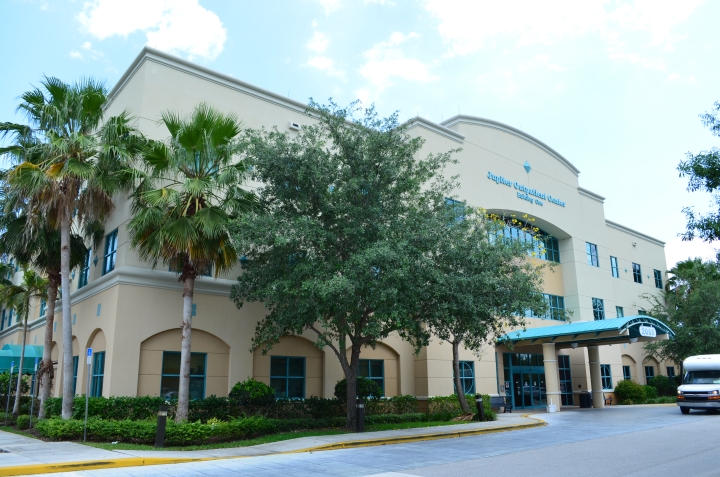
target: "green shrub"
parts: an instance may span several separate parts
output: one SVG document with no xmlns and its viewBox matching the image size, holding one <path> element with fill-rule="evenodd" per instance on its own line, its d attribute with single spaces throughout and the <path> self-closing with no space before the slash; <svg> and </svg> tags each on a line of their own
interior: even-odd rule
<svg viewBox="0 0 720 477">
<path fill-rule="evenodd" d="M 677 385 L 672 381 L 668 377 L 660 375 L 652 378 L 649 380 L 648 384 L 656 389 L 658 396 L 675 396 L 677 392 Z"/>
<path fill-rule="evenodd" d="M 367 414 L 399 414 L 416 413 L 418 410 L 418 401 L 416 397 L 411 395 L 403 395 L 375 400 L 371 400 L 366 403 L 365 409 Z"/>
<path fill-rule="evenodd" d="M 370 399 L 377 399 L 383 396 L 383 392 L 379 385 L 369 378 L 358 376 L 356 383 L 356 394 L 359 399 L 367 400 Z M 340 401 L 345 402 L 347 395 L 347 387 L 346 380 L 342 379 L 335 385 L 334 396 Z"/>
<path fill-rule="evenodd" d="M 229 394 L 229 398 L 242 406 L 254 406 L 252 407 L 268 406 L 272 404 L 275 398 L 274 393 L 274 389 L 266 384 L 255 380 L 252 377 L 244 381 L 239 382 L 233 387 Z"/>
<path fill-rule="evenodd" d="M 449 417 L 441 420 L 448 420 L 463 413 L 457 395 L 451 395 L 449 396 L 428 397 L 428 414 L 433 415 L 444 415 Z M 496 413 L 492 410 L 491 403 L 491 399 L 488 394 L 482 395 L 485 418 L 486 421 L 493 421 L 497 419 Z M 465 395 L 466 399 L 472 412 L 476 412 L 475 395 Z"/>
<path fill-rule="evenodd" d="M 643 386 L 630 380 L 622 380 L 617 383 L 614 392 L 618 403 L 623 404 L 641 404 L 645 402 L 646 398 L 646 394 Z"/>
<path fill-rule="evenodd" d="M 31 416 L 29 415 L 19 415 L 16 421 L 16 425 L 17 429 L 21 430 L 30 429 Z M 37 422 L 37 418 L 32 417 L 32 422 L 34 426 Z"/>
<path fill-rule="evenodd" d="M 12 412 L 9 412 L 6 418 L 6 413 L 1 411 L 0 416 L 0 425 L 4 425 L 7 418 L 7 421 L 8 425 L 12 425 L 16 423 L 16 418 Z"/>
<path fill-rule="evenodd" d="M 0 392 L 2 397 L 2 401 L 4 404 L 7 394 L 8 386 L 8 382 L 10 378 L 10 373 L 7 371 L 0 373 Z M 29 387 L 30 375 L 23 375 L 21 383 L 21 394 L 25 394 L 29 392 Z M 13 373 L 12 378 L 12 382 L 10 388 L 10 392 L 11 396 L 14 396 L 17 388 L 18 373 Z"/>
<path fill-rule="evenodd" d="M 654 399 L 658 397 L 658 393 L 655 387 L 654 387 L 650 385 L 643 386 L 643 387 L 645 394 L 645 398 L 646 400 L 650 399 Z"/>
</svg>

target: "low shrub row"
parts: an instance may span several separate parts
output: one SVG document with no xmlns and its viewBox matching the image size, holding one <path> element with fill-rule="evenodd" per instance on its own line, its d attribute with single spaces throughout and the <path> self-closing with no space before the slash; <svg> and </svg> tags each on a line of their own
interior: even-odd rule
<svg viewBox="0 0 720 477">
<path fill-rule="evenodd" d="M 428 414 L 435 415 L 440 414 L 444 414 L 452 416 L 456 416 L 463 413 L 456 395 L 447 396 L 428 397 Z M 486 422 L 497 420 L 496 414 L 492 409 L 490 396 L 484 393 L 482 396 Z M 466 395 L 466 399 L 470 407 L 471 412 L 476 413 L 475 395 Z"/>
<path fill-rule="evenodd" d="M 618 404 L 643 404 L 647 402 L 657 402 L 659 398 L 657 387 L 652 385 L 642 385 L 630 380 L 623 380 L 618 382 L 614 391 Z M 670 398 L 673 396 L 668 396 L 664 395 L 665 398 Z M 667 378 L 662 376 L 666 381 Z"/>
<path fill-rule="evenodd" d="M 245 418 L 223 421 L 212 419 L 204 423 L 199 421 L 178 423 L 168 420 L 166 430 L 166 444 L 170 446 L 180 446 L 242 440 L 269 434 L 314 429 L 344 427 L 345 419 L 341 417 L 322 419 L 272 419 L 261 416 L 253 416 Z M 154 444 L 157 423 L 155 419 L 137 420 L 109 420 L 93 417 L 88 419 L 87 436 L 88 440 L 106 442 L 122 442 L 144 444 Z M 62 420 L 54 418 L 39 421 L 34 425 L 40 436 L 54 440 L 77 440 L 83 437 L 84 421 L 79 419 Z M 445 416 L 432 416 L 421 413 L 398 415 L 394 414 L 372 415 L 366 417 L 366 425 L 374 424 L 412 422 L 428 422 Z"/>
</svg>

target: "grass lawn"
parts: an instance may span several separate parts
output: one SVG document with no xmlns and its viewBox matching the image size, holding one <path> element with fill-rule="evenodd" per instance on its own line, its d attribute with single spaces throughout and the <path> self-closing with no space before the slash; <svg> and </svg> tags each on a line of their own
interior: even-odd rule
<svg viewBox="0 0 720 477">
<path fill-rule="evenodd" d="M 207 444 L 202 445 L 171 447 L 167 447 L 162 450 L 175 451 L 185 451 L 254 446 L 297 438 L 341 434 L 345 434 L 348 432 L 343 429 L 322 429 L 318 430 L 301 431 L 273 434 L 247 440 Z M 415 422 L 391 424 L 378 424 L 365 426 L 365 432 L 401 429 L 433 427 L 438 426 L 467 424 L 467 421 L 440 421 L 438 422 Z M 112 444 L 108 443 L 90 442 L 86 442 L 85 445 L 108 450 L 158 450 L 151 445 L 122 443 Z M 19 434 L 25 434 L 20 432 L 14 431 Z"/>
</svg>

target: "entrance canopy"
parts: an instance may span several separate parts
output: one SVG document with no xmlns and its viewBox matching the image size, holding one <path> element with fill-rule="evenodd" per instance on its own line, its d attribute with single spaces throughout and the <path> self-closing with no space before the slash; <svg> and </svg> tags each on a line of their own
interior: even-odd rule
<svg viewBox="0 0 720 477">
<path fill-rule="evenodd" d="M 666 325 L 657 319 L 643 315 L 603 320 L 569 323 L 561 325 L 535 328 L 513 331 L 505 335 L 498 340 L 499 344 L 510 343 L 514 346 L 538 345 L 545 343 L 554 343 L 557 349 L 628 343 L 668 339 L 674 336 L 673 331 Z"/>
<path fill-rule="evenodd" d="M 0 352 L 0 373 L 5 372 L 9 372 L 12 362 L 14 362 L 14 373 L 18 373 L 19 369 L 20 355 L 22 347 L 21 345 L 15 345 L 5 344 Z M 23 374 L 34 374 L 34 371 L 35 357 L 41 362 L 43 354 L 43 346 L 31 345 L 26 345 L 23 367 Z"/>
</svg>

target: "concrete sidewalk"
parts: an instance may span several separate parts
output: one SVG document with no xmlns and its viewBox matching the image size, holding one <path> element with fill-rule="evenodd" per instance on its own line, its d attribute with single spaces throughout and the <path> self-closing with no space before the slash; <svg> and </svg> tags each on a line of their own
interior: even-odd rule
<svg viewBox="0 0 720 477">
<path fill-rule="evenodd" d="M 371 432 L 356 434 L 340 434 L 300 438 L 255 446 L 193 451 L 171 451 L 105 450 L 70 442 L 47 442 L 0 431 L 0 476 L 20 475 L 81 470 L 190 462 L 194 461 L 316 451 L 382 445 L 457 437 L 521 429 L 545 425 L 544 421 L 519 414 L 498 414 L 498 420 L 493 422 L 473 422 L 444 426 Z"/>
</svg>

